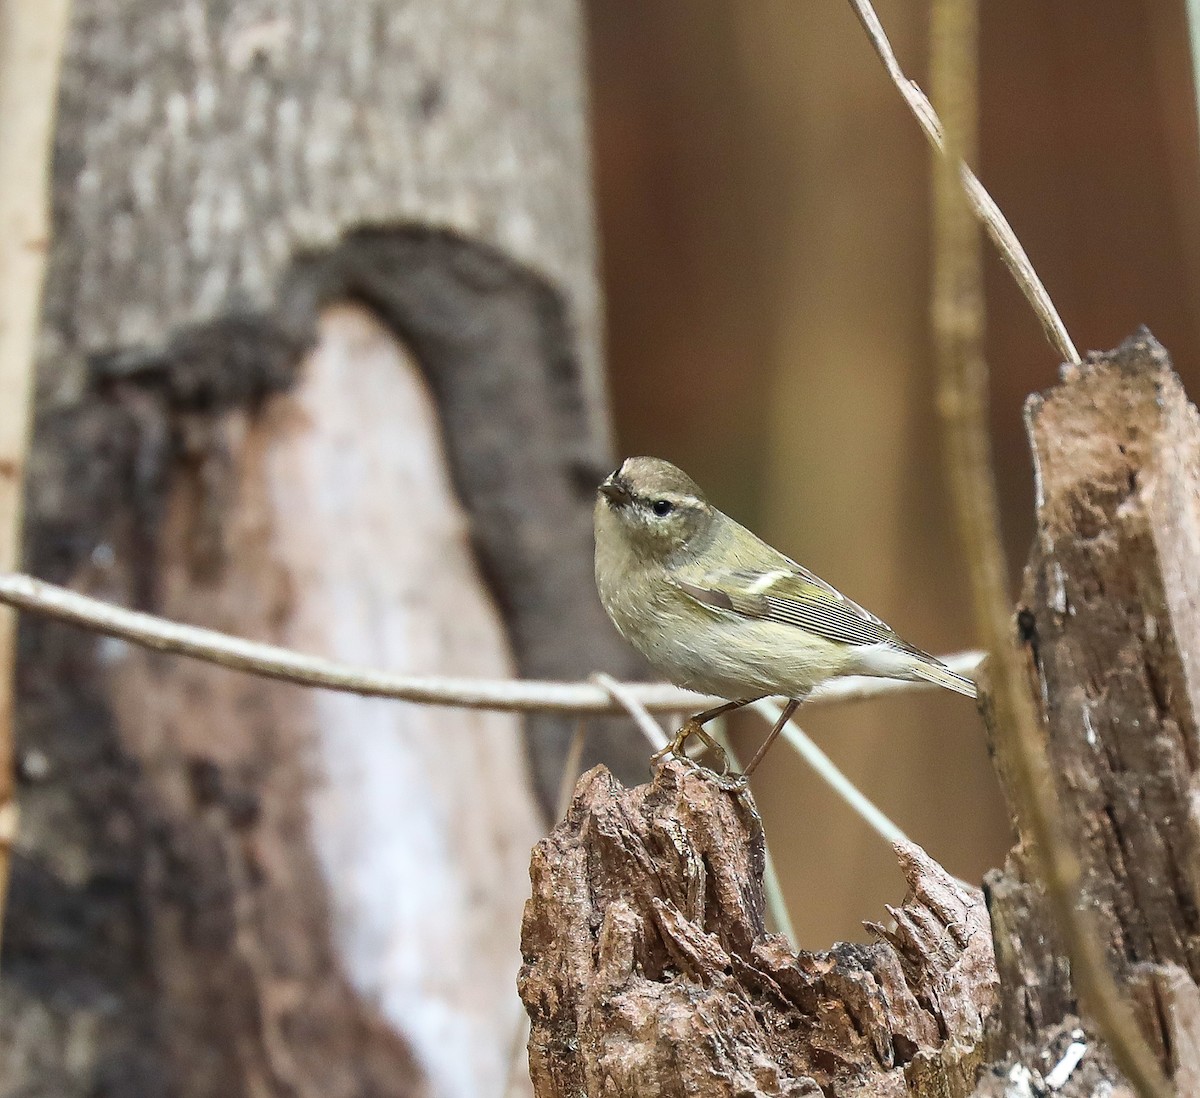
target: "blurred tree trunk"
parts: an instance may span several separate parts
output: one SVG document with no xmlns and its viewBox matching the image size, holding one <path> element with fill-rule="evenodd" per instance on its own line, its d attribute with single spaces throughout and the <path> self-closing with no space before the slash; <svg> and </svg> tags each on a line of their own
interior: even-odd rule
<svg viewBox="0 0 1200 1098">
<path fill-rule="evenodd" d="M 256 3 L 83 0 L 75 12 L 64 68 L 26 552 L 28 570 L 128 605 L 333 657 L 413 671 L 564 676 L 632 668 L 597 606 L 590 578 L 590 490 L 610 458 L 599 354 L 578 13 L 572 0 L 446 6 L 437 0 Z M 503 1091 L 520 1014 L 513 993 L 526 852 L 542 826 L 517 719 L 437 710 L 300 690 L 145 653 L 32 620 L 20 632 L 19 725 L 23 809 L 0 990 L 0 1087 L 7 1093 L 71 1095 L 476 1094 Z M 533 764 L 543 792 L 557 785 L 566 730 L 561 722 L 532 721 Z M 645 754 L 636 741 L 609 739 L 606 754 L 629 775 Z"/>
<path fill-rule="evenodd" d="M 33 10 L 32 6 L 0 0 L 0 395 L 0 571 L 10 572 L 19 569 L 23 527 L 24 479 L 29 442 L 37 334 L 39 330 L 49 216 L 48 181 L 59 71 L 70 0 L 57 0 Z M 0 918 L 2 922 L 17 815 L 13 763 L 16 615 L 10 610 L 0 612 Z"/>
</svg>

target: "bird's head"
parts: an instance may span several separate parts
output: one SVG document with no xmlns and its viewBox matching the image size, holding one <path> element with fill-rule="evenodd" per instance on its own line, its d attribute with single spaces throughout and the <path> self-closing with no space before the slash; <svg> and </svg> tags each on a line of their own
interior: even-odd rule
<svg viewBox="0 0 1200 1098">
<path fill-rule="evenodd" d="M 595 514 L 597 542 L 604 538 L 621 538 L 627 548 L 642 556 L 662 559 L 693 544 L 709 531 L 717 514 L 694 481 L 670 462 L 650 457 L 635 457 L 627 459 L 598 486 Z"/>
</svg>

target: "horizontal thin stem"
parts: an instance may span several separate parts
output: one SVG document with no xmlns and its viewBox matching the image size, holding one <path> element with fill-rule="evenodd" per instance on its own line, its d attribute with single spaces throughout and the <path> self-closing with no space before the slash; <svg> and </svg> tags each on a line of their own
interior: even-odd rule
<svg viewBox="0 0 1200 1098">
<path fill-rule="evenodd" d="M 424 704 L 500 711 L 603 715 L 626 712 L 626 706 L 598 683 L 525 680 L 496 680 L 430 675 L 407 675 L 354 666 L 130 610 L 25 575 L 0 573 L 0 603 L 159 651 L 186 656 L 228 668 L 308 686 Z M 623 683 L 620 689 L 651 713 L 699 712 L 724 700 L 663 684 Z M 813 692 L 807 704 L 841 703 L 901 692 L 935 689 L 930 684 L 849 678 L 827 682 Z M 970 676 L 978 667 L 983 654 L 972 650 L 943 658 L 951 670 Z"/>
</svg>

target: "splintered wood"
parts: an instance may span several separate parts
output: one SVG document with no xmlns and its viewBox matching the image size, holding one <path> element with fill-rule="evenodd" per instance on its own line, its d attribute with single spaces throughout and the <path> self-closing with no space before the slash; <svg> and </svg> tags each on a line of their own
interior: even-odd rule
<svg viewBox="0 0 1200 1098">
<path fill-rule="evenodd" d="M 1127 987 L 1144 1032 L 1185 1095 L 1199 1093 L 1200 1065 L 1196 980 L 1200 975 L 1200 917 L 1197 910 L 1197 770 L 1200 754 L 1196 717 L 1200 685 L 1200 422 L 1164 350 L 1144 329 L 1113 352 L 1064 369 L 1061 385 L 1028 401 L 1027 422 L 1037 476 L 1037 534 L 1027 568 L 1018 621 L 1047 730 L 1047 745 L 1061 814 L 1081 865 L 1083 895 L 1117 977 Z M 1019 845 L 1005 869 L 988 877 L 1002 990 L 1002 1030 L 1016 1059 L 1045 1043 L 1046 1034 L 1078 1010 L 1063 947 L 1054 935 L 1039 887 L 1032 883 L 1028 851 Z"/>
<path fill-rule="evenodd" d="M 989 923 L 981 894 L 957 882 L 913 844 L 896 848 L 910 891 L 890 930 L 872 924 L 879 940 L 871 945 L 839 945 L 827 952 L 793 954 L 784 937 L 765 933 L 762 887 L 763 833 L 754 809 L 683 764 L 660 768 L 652 784 L 626 790 L 602 767 L 585 774 L 564 822 L 533 851 L 533 893 L 524 917 L 521 993 L 532 1019 L 531 1070 L 538 1098 L 590 1095 L 748 1095 L 812 1096 L 968 1094 L 983 1057 L 984 1025 L 997 1000 Z"/>
</svg>

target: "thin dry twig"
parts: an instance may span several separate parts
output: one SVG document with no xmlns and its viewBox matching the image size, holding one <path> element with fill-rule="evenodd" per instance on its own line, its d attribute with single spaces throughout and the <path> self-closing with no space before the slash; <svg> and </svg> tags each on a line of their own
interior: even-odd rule
<svg viewBox="0 0 1200 1098">
<path fill-rule="evenodd" d="M 905 833 L 862 793 L 836 765 L 793 720 L 786 725 L 780 734 L 818 775 L 852 810 L 890 845 L 911 842 Z M 776 703 L 765 699 L 754 703 L 750 706 L 772 725 L 779 719 L 783 708 Z"/>
<path fill-rule="evenodd" d="M 943 125 L 932 105 L 916 83 L 905 76 L 878 17 L 869 0 L 849 0 L 885 68 L 931 144 L 950 164 L 955 165 L 971 209 L 985 228 L 1015 280 L 1037 315 L 1048 340 L 1064 361 L 1078 365 L 1081 359 L 1048 293 L 1036 272 L 1028 256 L 1004 215 L 963 158 L 949 154 Z"/>
<path fill-rule="evenodd" d="M 609 695 L 622 706 L 631 717 L 655 752 L 660 751 L 668 745 L 670 739 L 642 702 L 633 693 L 630 685 L 620 683 L 611 676 L 601 671 L 590 676 L 592 680 L 604 688 Z"/>
<path fill-rule="evenodd" d="M 30 426 L 36 344 L 49 229 L 48 178 L 59 73 L 70 8 L 69 0 L 50 0 L 36 5 L 17 0 L 0 0 L 0 288 L 0 471 L 0 572 L 18 566 L 23 518 L 23 484 Z M 7 887 L 9 855 L 17 824 L 12 775 L 14 615 L 0 612 L 0 926 Z"/>
<path fill-rule="evenodd" d="M 525 680 L 494 680 L 397 674 L 350 665 L 133 611 L 21 574 L 0 574 L 0 603 L 148 648 L 194 658 L 224 667 L 302 685 L 431 705 L 516 712 L 548 712 L 589 716 L 620 714 L 628 708 L 599 683 Z M 621 685 L 626 694 L 651 713 L 697 712 L 724 701 L 664 684 L 629 683 Z M 826 683 L 815 691 L 806 704 L 845 703 L 893 693 L 938 689 L 930 685 L 889 680 L 844 679 Z M 954 671 L 970 676 L 977 670 L 983 654 L 965 651 L 942 658 Z"/>
<path fill-rule="evenodd" d="M 970 158 L 975 148 L 977 117 L 977 0 L 934 0 L 932 28 L 932 88 L 946 124 L 945 155 L 936 159 L 934 177 L 934 333 L 941 378 L 946 454 L 969 568 L 976 621 L 993 657 L 990 665 L 1001 751 L 1008 762 L 1018 794 L 1017 813 L 1029 828 L 1040 872 L 1068 950 L 1081 1003 L 1101 1029 L 1120 1068 L 1144 1098 L 1166 1098 L 1172 1092 L 1116 985 L 1080 892 L 1080 868 L 1058 814 L 1053 781 L 1034 704 L 1013 635 L 988 429 L 986 363 L 983 353 L 984 313 L 981 240 L 959 183 L 958 165 Z"/>
</svg>

